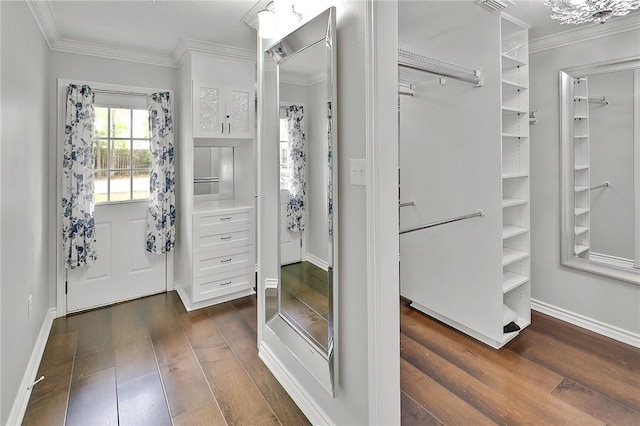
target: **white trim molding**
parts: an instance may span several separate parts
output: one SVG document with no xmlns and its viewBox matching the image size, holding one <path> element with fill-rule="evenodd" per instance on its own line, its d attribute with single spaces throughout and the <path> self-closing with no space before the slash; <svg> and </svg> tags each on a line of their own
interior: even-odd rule
<svg viewBox="0 0 640 426">
<path fill-rule="evenodd" d="M 15 398 L 6 424 L 9 425 L 18 425 L 22 423 L 27 406 L 31 393 L 30 385 L 35 381 L 36 376 L 46 345 L 53 322 L 56 317 L 56 308 L 51 308 L 46 314 L 38 336 L 33 349 L 19 387 L 18 392 Z"/>
<path fill-rule="evenodd" d="M 305 256 L 305 260 L 317 267 L 325 271 L 328 271 L 328 263 L 322 259 L 312 254 L 308 253 Z"/>
<path fill-rule="evenodd" d="M 622 17 L 608 21 L 605 27 L 600 24 L 594 24 L 577 27 L 569 30 L 530 40 L 529 45 L 529 54 L 533 54 L 547 50 L 596 39 L 634 30 L 640 29 L 640 20 L 638 14 Z"/>
<path fill-rule="evenodd" d="M 25 0 L 28 7 L 46 43 L 51 51 L 84 55 L 146 64 L 167 67 L 178 67 L 184 59 L 186 52 L 190 51 L 222 57 L 255 62 L 256 58 L 256 51 L 250 50 L 184 38 L 178 41 L 177 45 L 169 55 L 86 42 L 64 38 L 59 30 L 50 1 Z"/>
<path fill-rule="evenodd" d="M 295 377 L 278 358 L 264 341 L 261 341 L 258 353 L 259 357 L 264 363 L 276 379 L 283 387 L 295 403 L 311 423 L 315 425 L 334 425 L 331 419 L 315 401 L 313 398 L 298 381 Z"/>
<path fill-rule="evenodd" d="M 369 425 L 400 424 L 400 414 L 399 291 L 399 265 L 397 261 L 399 250 L 397 181 L 398 155 L 397 72 L 397 2 L 367 0 L 365 26 L 366 148 L 366 181 L 367 275 L 368 345 L 368 395 Z"/>
<path fill-rule="evenodd" d="M 531 309 L 596 333 L 612 339 L 635 347 L 640 348 L 640 334 L 631 332 L 579 314 L 570 311 L 532 298 L 531 303 Z"/>
</svg>

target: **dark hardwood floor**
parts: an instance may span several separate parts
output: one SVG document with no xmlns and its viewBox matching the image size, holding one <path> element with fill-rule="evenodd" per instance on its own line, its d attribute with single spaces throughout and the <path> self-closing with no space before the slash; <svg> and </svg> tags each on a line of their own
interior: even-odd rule
<svg viewBox="0 0 640 426">
<path fill-rule="evenodd" d="M 47 377 L 33 389 L 23 424 L 28 425 L 211 425 L 277 425 L 303 425 L 309 422 L 258 358 L 256 346 L 256 299 L 250 297 L 189 313 L 185 311 L 174 291 L 59 319 L 54 322 L 38 373 Z M 531 326 L 501 350 L 494 350 L 408 307 L 407 301 L 401 301 L 401 384 L 402 424 L 407 425 L 549 424 L 554 425 L 640 425 L 640 350 L 534 312 Z"/>
<path fill-rule="evenodd" d="M 134 425 L 138 426 L 183 425 L 305 425 L 309 422 L 257 356 L 255 298 L 249 297 L 188 313 L 174 291 L 55 320 L 45 350 L 38 374 L 47 377 L 33 389 L 24 420 L 23 425 Z"/>
<path fill-rule="evenodd" d="M 483 424 L 588 425 L 640 425 L 640 350 L 536 312 L 532 312 L 532 324 L 501 350 L 492 349 L 409 307 L 405 299 L 401 303 L 401 384 L 402 424 L 407 425 L 479 425 Z"/>
</svg>

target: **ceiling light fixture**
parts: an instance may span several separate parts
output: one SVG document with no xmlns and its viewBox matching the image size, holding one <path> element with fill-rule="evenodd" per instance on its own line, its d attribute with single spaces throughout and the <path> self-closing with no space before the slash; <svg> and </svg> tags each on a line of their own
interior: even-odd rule
<svg viewBox="0 0 640 426">
<path fill-rule="evenodd" d="M 284 29 L 289 29 L 300 22 L 302 19 L 302 15 L 296 11 L 292 0 L 274 0 L 267 4 L 266 8 L 258 13 L 258 30 L 261 38 L 272 38 L 276 36 L 278 32 Z"/>
<path fill-rule="evenodd" d="M 578 24 L 590 22 L 595 22 L 604 23 L 609 19 L 615 16 L 623 16 L 640 7 L 640 0 L 544 0 L 544 4 L 552 9 L 551 18 L 560 21 L 561 24 Z"/>
</svg>

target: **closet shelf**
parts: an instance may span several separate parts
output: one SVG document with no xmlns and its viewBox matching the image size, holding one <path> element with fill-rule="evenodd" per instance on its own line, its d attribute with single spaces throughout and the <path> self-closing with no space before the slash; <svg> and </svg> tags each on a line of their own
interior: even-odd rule
<svg viewBox="0 0 640 426">
<path fill-rule="evenodd" d="M 518 114 L 516 115 L 527 114 L 528 116 L 528 112 L 523 110 L 506 106 L 502 106 L 502 112 L 505 114 Z"/>
<path fill-rule="evenodd" d="M 502 236 L 503 240 L 527 233 L 528 232 L 528 228 L 521 227 L 517 226 L 503 224 Z"/>
<path fill-rule="evenodd" d="M 575 186 L 574 192 L 582 192 L 590 189 L 589 188 L 588 186 Z"/>
<path fill-rule="evenodd" d="M 589 249 L 589 247 L 588 246 L 580 245 L 576 244 L 574 249 L 576 257 L 588 251 Z"/>
<path fill-rule="evenodd" d="M 529 281 L 529 278 L 527 277 L 510 272 L 505 271 L 503 274 L 503 294 L 508 292 Z"/>
<path fill-rule="evenodd" d="M 587 213 L 590 210 L 587 208 L 575 208 L 575 216 L 579 216 Z"/>
<path fill-rule="evenodd" d="M 574 135 L 574 138 L 577 139 L 585 139 L 589 137 L 588 135 Z"/>
<path fill-rule="evenodd" d="M 524 61 L 513 56 L 504 53 L 501 54 L 502 58 L 502 62 L 503 68 L 505 67 L 510 68 L 527 65 L 528 64 Z"/>
<path fill-rule="evenodd" d="M 576 226 L 574 232 L 576 237 L 583 234 L 589 231 L 589 229 L 588 227 L 584 227 Z"/>
<path fill-rule="evenodd" d="M 510 198 L 507 197 L 502 199 L 502 207 L 505 208 L 510 207 L 527 204 L 528 201 L 524 199 Z"/>
<path fill-rule="evenodd" d="M 576 171 L 580 171 L 589 169 L 589 166 L 587 165 L 578 165 L 574 167 L 575 172 Z"/>
<path fill-rule="evenodd" d="M 526 137 L 528 136 L 519 134 L 513 133 L 502 133 L 502 137 L 505 138 L 511 138 L 520 140 L 523 139 L 528 138 Z"/>
<path fill-rule="evenodd" d="M 503 248 L 503 267 L 516 262 L 525 259 L 530 255 L 528 253 L 512 249 L 507 248 Z"/>
<path fill-rule="evenodd" d="M 528 86 L 516 82 L 503 79 L 502 81 L 503 89 L 514 91 L 517 90 L 523 90 L 528 89 Z"/>
<path fill-rule="evenodd" d="M 589 118 L 585 115 L 577 115 L 573 117 L 575 118 L 574 119 L 580 120 Z"/>
<path fill-rule="evenodd" d="M 502 176 L 503 179 L 524 178 L 529 176 L 530 175 L 526 172 L 518 172 L 514 173 L 503 173 Z"/>
<path fill-rule="evenodd" d="M 400 83 L 416 83 L 433 79 L 433 75 L 451 78 L 471 83 L 481 87 L 482 84 L 481 73 L 480 69 L 476 69 L 453 63 L 401 49 L 398 49 L 398 55 L 399 79 Z"/>
<path fill-rule="evenodd" d="M 574 100 L 586 100 L 589 98 L 586 96 L 574 96 Z"/>
</svg>

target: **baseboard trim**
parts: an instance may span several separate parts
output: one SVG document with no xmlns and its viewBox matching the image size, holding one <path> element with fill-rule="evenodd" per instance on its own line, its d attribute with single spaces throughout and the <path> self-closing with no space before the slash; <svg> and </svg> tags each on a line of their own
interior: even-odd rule
<svg viewBox="0 0 640 426">
<path fill-rule="evenodd" d="M 564 321 L 596 333 L 615 340 L 635 347 L 640 348 L 640 334 L 634 333 L 599 321 L 538 300 L 531 299 L 531 309 Z"/>
<path fill-rule="evenodd" d="M 315 402 L 305 389 L 301 385 L 298 381 L 278 359 L 266 343 L 260 342 L 259 350 L 258 354 L 260 358 L 311 423 L 315 425 L 335 425 L 330 418 Z"/>
<path fill-rule="evenodd" d="M 325 271 L 328 271 L 328 263 L 323 260 L 312 254 L 308 253 L 305 255 L 307 261 L 311 263 L 317 267 Z"/>
<path fill-rule="evenodd" d="M 50 308 L 46 314 L 37 339 L 33 349 L 19 388 L 7 421 L 7 425 L 18 425 L 22 423 L 31 393 L 30 385 L 36 380 L 36 376 L 45 348 L 52 325 L 57 313 L 55 308 Z"/>
</svg>

